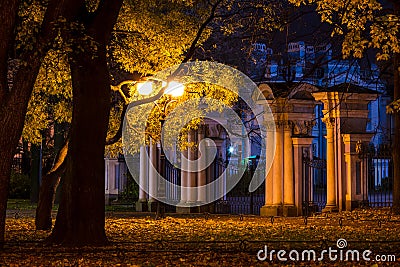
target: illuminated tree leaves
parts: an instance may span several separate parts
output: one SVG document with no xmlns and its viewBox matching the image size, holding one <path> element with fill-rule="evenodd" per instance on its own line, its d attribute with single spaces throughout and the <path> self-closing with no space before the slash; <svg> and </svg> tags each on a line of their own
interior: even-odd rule
<svg viewBox="0 0 400 267">
<path fill-rule="evenodd" d="M 399 32 L 400 18 L 393 14 L 388 14 L 382 11 L 383 7 L 378 1 L 374 0 L 306 0 L 288 0 L 297 6 L 304 4 L 316 4 L 317 8 L 317 12 L 321 15 L 321 20 L 333 25 L 334 29 L 332 35 L 338 34 L 344 36 L 342 51 L 344 57 L 353 56 L 357 58 L 361 57 L 366 49 L 372 47 L 378 49 L 377 60 L 388 60 L 391 54 L 400 52 Z"/>
</svg>

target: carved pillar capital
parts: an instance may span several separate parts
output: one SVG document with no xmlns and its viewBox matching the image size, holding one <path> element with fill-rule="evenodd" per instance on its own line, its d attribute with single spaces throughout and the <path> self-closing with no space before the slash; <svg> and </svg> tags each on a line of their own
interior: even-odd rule
<svg viewBox="0 0 400 267">
<path fill-rule="evenodd" d="M 276 127 L 276 125 L 275 121 L 266 121 L 265 123 L 264 121 L 264 125 L 266 129 L 266 131 L 271 132 L 271 131 L 275 131 Z"/>
<path fill-rule="evenodd" d="M 295 121 L 293 122 L 294 126 L 293 128 L 294 130 L 294 135 L 303 136 L 311 136 L 312 130 L 315 124 L 315 123 L 314 119 L 313 121 Z"/>
<path fill-rule="evenodd" d="M 206 128 L 208 128 L 207 125 L 206 125 L 202 123 L 198 125 L 198 131 L 197 129 L 198 134 L 205 134 L 208 129 Z"/>
<path fill-rule="evenodd" d="M 321 120 L 325 123 L 327 128 L 334 128 L 336 122 L 335 118 L 329 117 L 325 117 Z"/>
<path fill-rule="evenodd" d="M 286 126 L 287 122 L 288 121 L 282 120 L 276 120 L 275 122 L 276 128 L 284 128 Z"/>
<path fill-rule="evenodd" d="M 282 126 L 285 132 L 286 131 L 292 131 L 294 123 L 292 121 L 288 120 L 284 121 L 283 122 L 283 126 Z"/>
</svg>

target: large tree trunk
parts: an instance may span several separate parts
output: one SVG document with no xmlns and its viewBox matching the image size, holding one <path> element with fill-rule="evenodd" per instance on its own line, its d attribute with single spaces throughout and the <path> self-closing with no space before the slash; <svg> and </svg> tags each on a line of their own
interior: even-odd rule
<svg viewBox="0 0 400 267">
<path fill-rule="evenodd" d="M 14 0 L 9 0 L 5 1 L 0 1 L 0 16 L 2 20 L 2 25 L 0 31 L 0 135 L 0 246 L 4 243 L 6 207 L 12 159 L 20 137 L 22 132 L 24 120 L 28 104 L 33 88 L 42 60 L 48 49 L 50 43 L 54 38 L 58 32 L 54 30 L 54 26 L 53 22 L 61 15 L 68 19 L 74 16 L 85 2 L 81 0 L 59 0 L 50 2 L 46 11 L 40 31 L 36 37 L 36 42 L 32 44 L 34 53 L 30 52 L 26 52 L 20 56 L 20 62 L 29 62 L 29 64 L 20 64 L 16 73 L 12 78 L 12 89 L 8 88 L 7 79 L 9 50 L 13 47 L 15 41 L 17 12 L 20 1 Z"/>
<path fill-rule="evenodd" d="M 13 140 L 8 140 L 14 143 L 8 143 L 5 137 L 9 133 L 4 133 L 4 128 L 1 127 L 0 134 L 0 193 L 0 248 L 3 246 L 5 230 L 5 226 L 6 212 L 7 203 L 9 188 L 9 182 L 11 171 L 12 157 L 15 147 L 12 145 L 16 142 Z M 2 122 L 0 119 L 0 125 Z"/>
<path fill-rule="evenodd" d="M 0 1 L 0 16 L 2 21 L 2 25 L 0 31 L 0 126 L 1 124 L 0 131 L 0 248 L 4 241 L 5 225 L 6 207 L 7 203 L 9 182 L 11 170 L 12 158 L 14 152 L 18 141 L 18 137 L 10 135 L 22 128 L 18 125 L 21 123 L 18 119 L 14 120 L 12 110 L 7 110 L 8 106 L 6 106 L 7 102 L 8 88 L 8 63 L 7 65 L 9 50 L 13 43 L 13 37 L 16 21 L 19 1 Z M 8 132 L 11 130 L 12 133 Z"/>
<path fill-rule="evenodd" d="M 35 225 L 37 230 L 47 230 L 51 229 L 52 225 L 52 218 L 51 214 L 56 195 L 56 191 L 59 184 L 61 176 L 64 172 L 66 167 L 66 158 L 68 151 L 68 140 L 59 152 L 56 157 L 55 163 L 51 170 L 42 178 L 42 183 L 40 187 L 38 206 L 37 205 L 35 220 Z"/>
<path fill-rule="evenodd" d="M 39 176 L 41 175 L 42 161 L 42 156 L 41 158 L 42 152 L 41 145 L 37 145 L 33 144 L 30 149 L 30 154 L 31 158 L 30 163 L 30 168 L 29 175 L 31 184 L 30 191 L 30 197 L 31 203 L 36 203 L 38 202 L 39 190 L 40 185 Z M 24 155 L 26 154 L 25 152 Z"/>
<path fill-rule="evenodd" d="M 37 68 L 31 71 L 21 70 L 21 72 L 25 73 L 25 79 L 23 80 L 14 81 L 13 91 L 17 87 L 19 92 L 15 92 L 6 97 L 7 99 L 3 102 L 3 106 L 0 107 L 0 189 L 0 245 L 4 240 L 6 208 L 8 195 L 8 191 L 12 160 L 22 132 L 25 115 L 35 79 L 40 65 L 40 63 L 33 61 L 32 64 L 37 66 Z"/>
<path fill-rule="evenodd" d="M 36 209 L 35 224 L 37 230 L 50 230 L 52 226 L 52 218 L 51 214 L 55 198 L 55 194 L 60 181 L 61 176 L 54 173 L 51 173 L 43 177 L 42 182 L 39 193 L 39 198 L 38 205 Z"/>
<path fill-rule="evenodd" d="M 74 58 L 75 62 L 71 63 L 71 69 L 73 84 L 73 116 L 71 130 L 71 136 L 62 192 L 62 196 L 54 230 L 49 240 L 53 242 L 68 245 L 103 245 L 106 241 L 104 226 L 105 221 L 104 208 L 104 151 L 110 104 L 110 97 L 109 78 L 106 62 L 105 48 L 102 47 L 96 58 L 92 59 L 90 55 L 82 55 Z"/>
<path fill-rule="evenodd" d="M 0 2 L 0 16 L 2 25 L 0 31 L 0 100 L 2 101 L 8 90 L 8 66 L 7 62 L 9 57 L 10 50 L 14 43 L 14 34 L 17 16 L 19 1 L 17 0 L 4 0 Z"/>
<path fill-rule="evenodd" d="M 73 56 L 70 64 L 71 69 L 73 92 L 73 112 L 69 148 L 67 159 L 66 171 L 63 180 L 62 197 L 53 231 L 48 242 L 70 246 L 101 245 L 106 244 L 104 199 L 105 191 L 104 174 L 105 170 L 104 153 L 109 117 L 111 96 L 109 71 L 107 65 L 106 48 L 123 0 L 107 0 L 102 2 L 93 21 L 87 22 L 88 13 L 81 19 L 86 22 L 86 28 L 89 34 L 98 44 L 94 58 L 92 52 L 79 53 Z"/>
</svg>

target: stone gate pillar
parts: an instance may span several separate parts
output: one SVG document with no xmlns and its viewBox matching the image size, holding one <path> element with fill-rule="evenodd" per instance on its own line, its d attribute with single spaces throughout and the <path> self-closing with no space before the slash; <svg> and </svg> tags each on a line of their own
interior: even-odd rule
<svg viewBox="0 0 400 267">
<path fill-rule="evenodd" d="M 156 206 L 157 200 L 154 198 L 157 197 L 158 184 L 157 179 L 158 175 L 157 168 L 157 146 L 156 142 L 152 139 L 150 139 L 149 152 L 149 156 L 150 158 L 148 166 L 149 168 L 148 172 L 149 174 L 149 182 L 148 186 L 149 190 L 149 210 L 152 211 L 156 211 L 157 205 Z"/>
<path fill-rule="evenodd" d="M 188 161 L 185 159 L 188 159 L 188 149 L 183 149 L 181 153 L 181 186 L 180 197 L 180 201 L 177 207 L 176 208 L 176 212 L 179 213 L 187 213 L 191 210 L 185 207 L 188 200 L 188 188 L 187 190 L 188 182 L 188 172 L 186 171 L 188 167 Z"/>
<path fill-rule="evenodd" d="M 188 152 L 187 149 L 186 149 L 181 152 L 181 191 L 180 204 L 185 204 L 187 201 L 187 197 L 188 195 L 187 190 L 186 186 L 187 188 L 188 181 L 187 183 L 188 172 L 186 171 L 188 166 L 186 158 L 187 160 L 188 156 Z"/>
<path fill-rule="evenodd" d="M 284 147 L 283 130 L 284 122 L 276 122 L 275 144 L 276 146 L 275 151 L 275 155 L 273 163 L 273 187 L 274 191 L 273 196 L 273 201 L 272 205 L 277 209 L 281 207 L 283 200 L 283 169 L 284 165 L 283 156 L 283 145 Z"/>
<path fill-rule="evenodd" d="M 183 168 L 188 171 L 181 170 L 181 183 L 182 187 L 181 196 L 180 206 L 176 207 L 176 213 L 190 213 L 198 211 L 198 207 L 190 207 L 198 201 L 198 190 L 197 186 L 198 178 L 199 174 L 197 166 L 194 162 L 197 158 L 197 148 L 193 147 L 189 147 L 182 152 L 182 157 L 189 160 L 182 160 L 181 163 Z M 192 145 L 197 143 L 197 132 L 193 130 L 190 130 L 187 135 L 187 141 Z"/>
<path fill-rule="evenodd" d="M 146 193 L 148 189 L 148 176 L 149 172 L 148 167 L 148 158 L 147 147 L 144 145 L 140 147 L 139 172 L 139 198 L 137 202 L 136 203 L 136 211 L 147 211 L 147 193 Z"/>
<path fill-rule="evenodd" d="M 292 130 L 292 121 L 287 121 L 284 127 L 284 150 L 283 157 L 285 170 L 284 171 L 284 176 L 283 191 L 284 195 L 283 200 L 283 216 L 297 216 L 297 210 L 294 204 L 294 196 L 295 192 L 293 170 L 294 170 L 293 161 L 293 153 Z"/>
<path fill-rule="evenodd" d="M 326 157 L 327 163 L 327 200 L 325 208 L 324 207 L 323 212 L 329 212 L 338 211 L 337 205 L 336 192 L 336 187 L 337 183 L 336 179 L 335 156 L 334 132 L 335 122 L 335 118 L 328 117 L 323 120 L 325 122 L 327 131 L 326 139 L 327 139 Z"/>
<path fill-rule="evenodd" d="M 205 189 L 205 186 L 207 182 L 206 179 L 207 179 L 206 174 L 206 170 L 205 166 L 206 162 L 206 157 L 205 153 L 204 155 L 201 154 L 199 148 L 198 150 L 198 156 L 199 160 L 198 165 L 197 184 L 198 188 L 197 197 L 197 201 L 200 203 L 205 203 L 207 199 L 207 193 Z M 205 125 L 199 125 L 198 132 L 198 145 L 205 137 Z"/>
<path fill-rule="evenodd" d="M 275 129 L 275 125 L 273 125 L 266 123 L 266 127 L 267 131 L 266 136 L 266 144 L 267 150 L 265 154 L 266 158 L 265 162 L 267 164 L 265 183 L 265 204 L 260 211 L 260 215 L 265 216 L 274 216 L 278 215 L 277 208 L 273 206 L 275 192 L 274 187 L 274 164 L 276 164 L 274 161 L 276 154 L 274 153 L 272 145 L 275 141 L 276 132 Z"/>
<path fill-rule="evenodd" d="M 267 130 L 266 135 L 266 142 L 267 146 L 266 157 L 266 165 L 267 163 L 266 170 L 265 192 L 265 204 L 263 208 L 261 209 L 266 209 L 267 207 L 271 207 L 273 202 L 273 164 L 270 166 L 269 164 L 273 162 L 274 156 L 274 155 L 273 151 L 269 151 L 268 148 L 273 148 L 268 146 L 273 143 L 275 138 L 274 137 L 273 127 L 270 126 L 272 125 L 266 125 Z"/>
<path fill-rule="evenodd" d="M 275 123 L 275 132 L 269 134 L 274 128 L 267 125 L 266 144 L 275 141 L 275 154 L 273 158 L 272 168 L 266 173 L 265 192 L 265 204 L 261 209 L 260 214 L 267 216 L 296 216 L 301 214 L 302 192 L 301 186 L 303 181 L 302 170 L 302 149 L 306 146 L 310 146 L 312 139 L 310 136 L 314 118 L 314 113 L 315 101 L 310 92 L 318 89 L 304 84 L 300 84 L 292 88 L 288 88 L 288 95 L 283 95 L 280 97 L 274 97 L 272 93 L 274 84 L 271 83 L 267 86 L 263 86 L 264 90 L 263 94 L 267 97 L 267 101 L 272 112 Z M 268 162 L 272 156 L 266 152 L 266 161 Z M 265 121 L 268 124 L 269 115 L 264 115 Z M 278 87 L 278 92 L 282 93 L 282 88 Z"/>
<path fill-rule="evenodd" d="M 343 140 L 345 149 L 346 175 L 346 185 L 345 200 L 346 198 L 345 206 L 347 211 L 351 211 L 355 208 L 359 207 L 362 201 L 368 200 L 368 195 L 367 186 L 366 186 L 368 182 L 367 178 L 367 174 L 362 173 L 366 169 L 363 165 L 367 163 L 360 158 L 357 149 L 357 145 L 367 146 L 371 139 L 374 134 L 343 134 Z"/>
<path fill-rule="evenodd" d="M 197 190 L 196 186 L 197 174 L 197 166 L 191 163 L 196 160 L 197 156 L 197 151 L 195 147 L 189 147 L 188 150 L 188 159 L 190 160 L 188 176 L 187 182 L 188 180 L 188 189 L 187 202 L 189 203 L 193 203 L 197 201 Z M 196 133 L 194 130 L 190 130 L 188 134 L 188 142 L 191 143 L 196 143 L 196 136 L 195 138 Z"/>
<path fill-rule="evenodd" d="M 316 100 L 321 101 L 324 105 L 323 113 L 327 131 L 327 145 L 326 149 L 327 155 L 327 204 L 324 210 L 328 212 L 346 209 L 351 209 L 357 196 L 353 194 L 354 188 L 354 171 L 358 171 L 356 167 L 357 163 L 352 146 L 355 137 L 361 138 L 362 141 L 367 139 L 358 134 L 366 134 L 366 127 L 368 120 L 368 103 L 377 98 L 377 93 L 361 87 L 349 84 L 342 84 L 328 89 L 327 91 L 323 91 L 312 93 Z M 366 183 L 366 174 L 360 179 Z M 356 137 L 348 136 L 347 134 L 351 134 Z"/>
</svg>

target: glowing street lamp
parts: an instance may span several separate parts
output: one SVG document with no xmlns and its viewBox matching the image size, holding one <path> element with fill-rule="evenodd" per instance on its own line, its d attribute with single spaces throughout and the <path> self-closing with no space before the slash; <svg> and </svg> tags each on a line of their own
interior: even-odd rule
<svg viewBox="0 0 400 267">
<path fill-rule="evenodd" d="M 184 85 L 180 83 L 175 81 L 171 81 L 168 85 L 168 86 L 165 90 L 164 94 L 170 95 L 173 97 L 179 97 L 183 95 L 184 91 Z"/>
<path fill-rule="evenodd" d="M 153 83 L 149 81 L 145 82 L 141 82 L 137 83 L 137 89 L 140 95 L 148 95 L 152 93 L 153 89 Z"/>
<path fill-rule="evenodd" d="M 178 97 L 182 96 L 185 90 L 185 89 L 184 85 L 180 83 L 175 81 L 171 81 L 168 85 L 164 92 L 165 95 L 169 95 L 173 97 Z M 145 82 L 141 82 L 137 83 L 137 89 L 139 94 L 142 95 L 148 95 L 152 93 L 153 91 L 153 84 L 150 80 Z M 167 85 L 166 81 L 161 83 L 163 87 Z"/>
<path fill-rule="evenodd" d="M 159 118 L 160 125 L 162 130 L 165 120 L 166 116 L 167 106 L 172 102 L 177 101 L 172 99 L 174 97 L 178 97 L 183 95 L 184 91 L 184 85 L 180 83 L 175 81 L 171 81 L 168 85 L 164 92 L 164 95 L 172 96 L 167 98 L 162 107 L 156 103 L 155 104 L 159 109 L 162 114 Z M 165 177 L 166 173 L 166 163 L 165 154 L 163 148 L 161 140 L 160 142 L 160 154 L 159 158 L 160 162 L 159 171 L 161 177 Z M 142 84 L 138 84 L 137 91 L 138 89 L 139 94 L 144 95 L 149 95 L 153 90 L 153 83 L 149 81 Z M 156 213 L 156 217 L 163 217 L 165 211 L 163 206 L 158 200 L 157 202 Z M 161 82 L 163 87 L 167 85 L 165 82 Z"/>
</svg>

